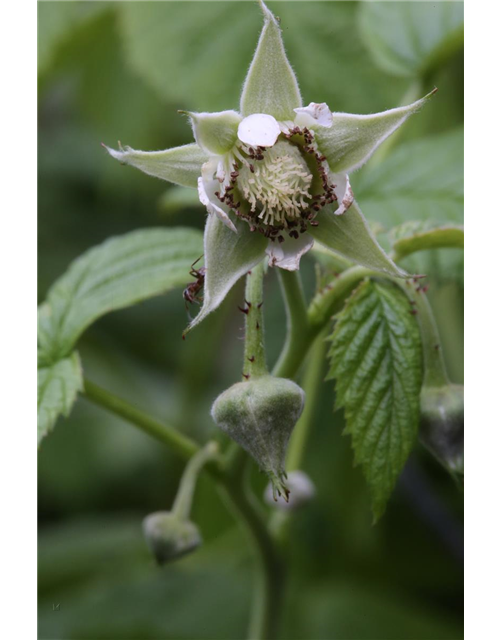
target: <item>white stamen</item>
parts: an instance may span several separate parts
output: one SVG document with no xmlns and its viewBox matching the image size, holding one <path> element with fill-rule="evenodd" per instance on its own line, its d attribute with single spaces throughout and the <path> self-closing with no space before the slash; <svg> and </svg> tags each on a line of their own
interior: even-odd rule
<svg viewBox="0 0 500 640">
<path fill-rule="evenodd" d="M 258 217 L 267 225 L 283 225 L 287 227 L 289 222 L 300 218 L 303 211 L 307 209 L 312 179 L 312 175 L 298 148 L 287 142 L 278 142 L 275 146 L 264 152 L 264 159 L 256 162 L 252 165 L 253 173 L 247 163 L 241 167 L 239 179 L 239 186 L 253 213 L 260 208 Z"/>
</svg>

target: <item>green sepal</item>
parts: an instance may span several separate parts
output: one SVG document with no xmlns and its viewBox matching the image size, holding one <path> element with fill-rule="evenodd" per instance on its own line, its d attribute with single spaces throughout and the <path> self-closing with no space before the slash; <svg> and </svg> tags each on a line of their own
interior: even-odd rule
<svg viewBox="0 0 500 640">
<path fill-rule="evenodd" d="M 236 143 L 238 126 L 242 119 L 241 115 L 235 111 L 231 110 L 212 113 L 205 113 L 181 112 L 186 114 L 190 117 L 194 136 L 197 143 L 203 150 L 212 155 L 222 155 L 230 151 Z"/>
<path fill-rule="evenodd" d="M 336 217 L 331 208 L 325 209 L 318 213 L 316 221 L 320 224 L 316 227 L 310 227 L 308 231 L 319 243 L 347 259 L 371 269 L 396 277 L 404 278 L 409 276 L 406 272 L 398 267 L 384 251 L 375 238 L 368 224 L 355 200 L 346 212 Z"/>
<path fill-rule="evenodd" d="M 263 113 L 271 115 L 280 121 L 293 120 L 295 116 L 294 109 L 303 105 L 298 84 L 295 74 L 286 56 L 279 24 L 276 18 L 264 3 L 259 1 L 264 15 L 264 24 L 256 50 L 243 87 L 240 103 L 240 111 L 244 117 L 256 113 Z"/>
<path fill-rule="evenodd" d="M 247 223 L 232 217 L 232 220 L 237 230 L 236 234 L 230 229 L 215 214 L 210 214 L 206 220 L 204 239 L 205 273 L 203 305 L 199 313 L 186 329 L 185 334 L 197 325 L 208 315 L 218 307 L 236 282 L 264 258 L 268 240 L 260 234 L 251 232 Z"/>
<path fill-rule="evenodd" d="M 388 110 L 380 113 L 367 115 L 359 115 L 343 113 L 333 113 L 333 122 L 331 128 L 319 127 L 315 128 L 315 137 L 318 147 L 327 160 L 332 172 L 337 173 L 348 173 L 362 166 L 379 146 L 384 141 L 402 125 L 410 116 L 418 111 L 436 91 L 435 89 L 423 98 L 409 105 Z"/>
<path fill-rule="evenodd" d="M 123 147 L 119 144 L 118 151 L 103 145 L 110 155 L 121 163 L 133 166 L 147 174 L 182 186 L 197 188 L 197 181 L 201 173 L 201 166 L 208 160 L 208 154 L 194 143 L 161 151 L 155 151 L 147 152 L 133 149 L 129 146 Z"/>
</svg>

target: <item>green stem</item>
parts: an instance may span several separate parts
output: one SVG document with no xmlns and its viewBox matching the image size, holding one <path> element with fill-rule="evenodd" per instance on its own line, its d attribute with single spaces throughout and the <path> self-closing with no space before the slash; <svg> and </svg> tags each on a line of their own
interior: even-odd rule
<svg viewBox="0 0 500 640">
<path fill-rule="evenodd" d="M 288 471 L 299 470 L 303 465 L 303 459 L 312 426 L 322 382 L 325 357 L 325 332 L 322 332 L 315 342 L 311 350 L 304 377 L 303 386 L 306 397 L 306 401 L 303 413 L 293 431 L 288 450 L 286 467 Z"/>
<path fill-rule="evenodd" d="M 424 362 L 424 375 L 423 386 L 440 387 L 450 384 L 445 365 L 439 334 L 433 312 L 428 299 L 424 291 L 408 286 L 404 287 L 398 282 L 399 285 L 413 303 L 417 318 L 419 323 L 422 343 Z"/>
<path fill-rule="evenodd" d="M 159 421 L 133 406 L 124 400 L 86 379 L 84 381 L 84 393 L 86 397 L 94 403 L 107 410 L 119 416 L 169 447 L 183 459 L 189 459 L 199 451 L 199 447 L 194 441 L 178 432 L 175 428 Z"/>
<path fill-rule="evenodd" d="M 244 311 L 246 315 L 245 332 L 244 366 L 243 375 L 245 379 L 258 377 L 268 374 L 266 360 L 264 338 L 264 326 L 262 309 L 263 299 L 263 288 L 264 262 L 262 262 L 247 274 L 245 296 L 245 306 Z"/>
<path fill-rule="evenodd" d="M 192 456 L 184 470 L 172 509 L 172 513 L 176 514 L 182 521 L 189 520 L 191 509 L 194 492 L 199 474 L 205 464 L 216 457 L 218 450 L 218 445 L 213 440 L 202 449 Z"/>
<path fill-rule="evenodd" d="M 246 453 L 240 448 L 237 460 L 233 457 L 230 474 L 226 475 L 222 486 L 224 494 L 229 501 L 229 505 L 235 515 L 237 521 L 244 524 L 248 536 L 256 552 L 258 560 L 256 576 L 257 580 L 248 636 L 249 640 L 272 640 L 277 637 L 283 596 L 285 574 L 284 567 L 268 528 L 264 511 L 254 495 L 250 490 L 245 476 L 249 459 Z"/>
<path fill-rule="evenodd" d="M 346 298 L 358 283 L 367 276 L 380 275 L 364 267 L 354 266 L 341 273 L 331 285 L 318 292 L 312 301 L 306 315 L 306 322 L 304 323 L 300 309 L 296 304 L 296 300 L 291 294 L 293 288 L 284 286 L 285 299 L 289 316 L 289 332 L 281 355 L 273 371 L 273 375 L 280 377 L 292 378 L 296 375 L 299 368 L 307 354 L 312 343 L 331 318 L 341 307 Z"/>
<path fill-rule="evenodd" d="M 273 373 L 279 377 L 290 377 L 279 373 L 283 371 L 298 370 L 310 345 L 310 340 L 306 305 L 299 272 L 279 269 L 278 272 L 287 314 L 287 332 L 286 341 Z M 300 363 L 296 357 L 296 353 L 300 354 Z"/>
</svg>

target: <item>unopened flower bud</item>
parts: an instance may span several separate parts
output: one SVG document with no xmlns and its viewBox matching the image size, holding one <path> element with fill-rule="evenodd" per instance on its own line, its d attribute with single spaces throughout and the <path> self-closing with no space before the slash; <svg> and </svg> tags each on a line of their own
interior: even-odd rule
<svg viewBox="0 0 500 640">
<path fill-rule="evenodd" d="M 459 385 L 450 384 L 440 387 L 424 387 L 421 394 L 421 416 L 420 439 L 423 443 L 450 472 L 463 475 L 464 471 L 464 387 Z"/>
<path fill-rule="evenodd" d="M 290 380 L 266 375 L 256 379 L 235 384 L 223 393 L 216 399 L 212 408 L 212 416 L 217 425 L 230 437 L 246 450 L 269 476 L 275 492 L 288 498 L 288 489 L 285 484 L 284 460 L 290 435 L 303 410 L 305 395 L 302 389 Z"/>
<path fill-rule="evenodd" d="M 298 470 L 288 473 L 287 480 L 287 485 L 290 491 L 288 502 L 280 495 L 275 499 L 272 483 L 267 484 L 264 494 L 264 499 L 269 505 L 279 509 L 288 511 L 298 509 L 315 497 L 315 487 L 308 475 L 302 471 Z"/>
<path fill-rule="evenodd" d="M 158 564 L 162 565 L 166 563 L 177 559 L 193 551 L 203 542 L 199 531 L 195 524 L 190 521 L 181 519 L 174 513 L 166 511 L 151 513 L 143 520 L 143 529 L 146 541 Z"/>
</svg>

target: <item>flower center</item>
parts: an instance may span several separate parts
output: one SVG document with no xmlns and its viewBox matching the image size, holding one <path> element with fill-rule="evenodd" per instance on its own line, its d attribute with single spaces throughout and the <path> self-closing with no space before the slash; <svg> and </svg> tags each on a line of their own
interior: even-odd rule
<svg viewBox="0 0 500 640">
<path fill-rule="evenodd" d="M 256 216 L 264 225 L 289 227 L 289 222 L 294 222 L 301 218 L 302 213 L 308 209 L 311 197 L 310 189 L 313 178 L 308 166 L 297 147 L 285 141 L 279 141 L 271 148 L 262 153 L 263 158 L 254 164 L 250 163 L 242 165 L 239 174 L 239 187 L 244 197 L 250 205 L 250 212 Z"/>
<path fill-rule="evenodd" d="M 335 201 L 334 185 L 330 183 L 326 159 L 316 148 L 313 133 L 306 128 L 301 129 L 296 126 L 282 134 L 272 147 L 253 147 L 245 143 L 228 154 L 224 164 L 220 163 L 216 175 L 221 185 L 221 190 L 215 192 L 216 197 L 239 217 L 248 223 L 252 232 L 259 231 L 272 241 L 284 242 L 286 233 L 289 237 L 297 239 L 301 233 L 306 232 L 309 225 L 318 226 L 315 216 L 324 206 Z"/>
</svg>

